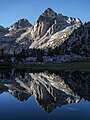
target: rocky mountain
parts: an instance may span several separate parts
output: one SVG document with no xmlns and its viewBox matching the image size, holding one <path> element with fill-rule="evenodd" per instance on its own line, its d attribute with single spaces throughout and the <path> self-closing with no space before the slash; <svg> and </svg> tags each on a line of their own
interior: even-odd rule
<svg viewBox="0 0 90 120">
<path fill-rule="evenodd" d="M 33 31 L 31 31 L 31 34 L 32 38 L 34 41 L 30 46 L 30 48 L 39 48 L 44 49 L 50 47 L 52 48 L 55 44 L 56 43 L 59 41 L 62 43 L 72 34 L 73 30 L 78 28 L 79 26 L 80 28 L 81 22 L 78 18 L 74 18 L 61 15 L 63 14 L 58 14 L 53 11 L 52 9 L 48 8 L 48 9 L 44 11 L 45 12 L 41 14 L 38 18 L 34 25 Z"/>
<path fill-rule="evenodd" d="M 28 43 L 30 43 L 30 41 L 27 41 L 27 37 L 26 39 L 24 38 L 21 45 L 19 42 L 19 38 L 18 40 L 19 37 L 23 37 L 23 34 L 25 34 L 26 36 L 27 32 L 27 31 L 31 30 L 32 26 L 27 19 L 22 19 L 20 20 L 9 27 L 10 28 L 6 28 L 0 27 L 1 31 L 2 29 L 2 34 L 0 34 L 0 49 L 4 49 L 4 52 L 8 54 L 13 54 L 14 50 L 16 50 L 17 54 L 19 52 L 24 48 L 28 49 L 27 44 Z M 24 41 L 24 45 L 22 45 L 23 43 Z"/>
<path fill-rule="evenodd" d="M 33 26 L 26 18 L 20 20 L 9 27 L 7 28 L 0 26 L 0 50 L 2 50 L 3 48 L 4 53 L 11 54 L 17 53 L 15 54 L 21 53 L 23 49 L 28 51 L 31 52 L 31 50 L 34 57 L 35 57 L 36 52 L 35 49 L 45 50 L 43 51 L 46 52 L 44 55 L 49 55 L 54 56 L 57 55 L 57 62 L 62 62 L 79 61 L 77 60 L 82 61 L 90 58 L 90 22 L 83 24 L 79 18 L 74 18 L 65 16 L 61 14 L 59 14 L 53 11 L 52 9 L 48 8 L 39 16 Z M 54 57 L 52 61 L 55 61 L 56 57 L 55 59 Z M 28 57 L 30 57 L 31 54 L 28 54 Z M 49 57 L 50 58 L 51 60 L 50 56 Z"/>
<path fill-rule="evenodd" d="M 35 23 L 34 26 L 26 19 L 22 19 L 10 26 L 11 27 L 6 28 L 0 27 L 0 49 L 5 49 L 5 52 L 8 53 L 13 54 L 13 51 L 20 52 L 22 49 L 23 48 L 27 49 L 32 48 L 30 49 L 34 48 L 47 49 L 49 47 L 53 48 L 57 46 L 57 42 L 59 45 L 61 44 L 72 34 L 74 30 L 81 26 L 82 22 L 77 18 L 74 18 L 61 15 L 63 14 L 58 14 L 51 9 L 49 8 L 43 12 L 38 18 Z"/>
</svg>

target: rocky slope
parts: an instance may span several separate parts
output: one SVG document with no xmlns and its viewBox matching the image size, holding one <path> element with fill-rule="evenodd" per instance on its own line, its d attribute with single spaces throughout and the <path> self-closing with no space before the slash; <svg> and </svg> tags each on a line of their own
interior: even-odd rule
<svg viewBox="0 0 90 120">
<path fill-rule="evenodd" d="M 28 49 L 27 43 L 30 43 L 29 39 L 25 38 L 22 40 L 22 44 L 19 40 L 19 36 L 20 37 L 22 38 L 24 33 L 26 36 L 27 34 L 27 32 L 31 30 L 32 26 L 27 19 L 23 19 L 19 20 L 19 21 L 12 25 L 8 28 L 6 28 L 1 27 L 0 29 L 2 29 L 3 28 L 2 33 L 1 35 L 0 33 L 0 49 L 4 49 L 4 52 L 8 54 L 13 54 L 14 50 L 18 53 L 19 52 L 23 49 L 23 48 Z M 24 41 L 24 45 L 23 43 Z"/>
<path fill-rule="evenodd" d="M 62 52 L 68 54 L 66 53 L 71 54 L 73 54 L 71 53 L 75 54 L 87 57 L 90 57 L 90 22 L 86 23 L 76 30 L 74 32 L 68 40 L 60 46 L 59 47 L 59 48 Z"/>
</svg>

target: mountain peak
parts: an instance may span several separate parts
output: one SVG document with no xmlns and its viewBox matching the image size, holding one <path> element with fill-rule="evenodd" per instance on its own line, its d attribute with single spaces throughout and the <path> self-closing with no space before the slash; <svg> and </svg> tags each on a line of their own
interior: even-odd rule
<svg viewBox="0 0 90 120">
<path fill-rule="evenodd" d="M 44 11 L 50 11 L 55 12 L 50 8 L 48 8 Z"/>
<path fill-rule="evenodd" d="M 18 20 L 18 22 L 30 22 L 25 18 L 21 18 L 23 19 Z"/>
<path fill-rule="evenodd" d="M 52 16 L 56 16 L 58 14 L 54 12 L 51 8 L 47 8 L 44 12 L 43 14 L 45 15 Z"/>
<path fill-rule="evenodd" d="M 19 20 L 9 27 L 9 30 L 15 30 L 28 27 L 31 27 L 33 25 L 25 18 Z"/>
</svg>

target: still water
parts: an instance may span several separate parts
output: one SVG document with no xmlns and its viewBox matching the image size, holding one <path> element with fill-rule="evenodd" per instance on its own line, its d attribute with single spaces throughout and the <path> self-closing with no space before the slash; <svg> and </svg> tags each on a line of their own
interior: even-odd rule
<svg viewBox="0 0 90 120">
<path fill-rule="evenodd" d="M 90 73 L 88 72 L 82 72 L 74 71 L 76 72 L 68 71 L 57 72 L 41 71 L 38 72 L 26 70 L 18 70 L 12 69 L 14 70 L 4 70 L 0 71 L 0 120 L 90 120 Z"/>
</svg>

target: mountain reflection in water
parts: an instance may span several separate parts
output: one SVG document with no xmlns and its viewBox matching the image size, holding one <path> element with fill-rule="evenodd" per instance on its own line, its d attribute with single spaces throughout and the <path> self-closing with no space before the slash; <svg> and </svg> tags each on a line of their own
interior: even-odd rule
<svg viewBox="0 0 90 120">
<path fill-rule="evenodd" d="M 24 70 L 18 70 L 12 69 L 14 70 L 0 71 L 0 94 L 5 93 L 5 92 L 10 94 L 16 98 L 20 101 L 24 102 L 28 100 L 30 97 L 34 96 L 35 99 L 39 105 L 45 112 L 49 113 L 59 107 L 59 108 L 63 106 L 63 105 L 67 105 L 73 103 L 79 103 L 82 99 L 83 98 L 85 100 L 90 101 L 90 73 L 88 72 L 81 72 L 77 71 L 73 72 L 69 71 L 63 72 L 54 72 L 56 73 L 46 71 L 42 72 L 38 72 L 36 73 Z"/>
</svg>

